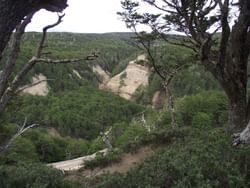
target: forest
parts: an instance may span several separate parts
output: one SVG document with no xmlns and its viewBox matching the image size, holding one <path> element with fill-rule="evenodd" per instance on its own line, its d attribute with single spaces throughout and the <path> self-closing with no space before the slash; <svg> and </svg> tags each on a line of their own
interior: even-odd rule
<svg viewBox="0 0 250 188">
<path fill-rule="evenodd" d="M 129 0 L 121 1 L 123 12 L 117 13 L 133 32 L 129 33 L 115 33 L 93 34 L 58 32 L 47 32 L 45 41 L 41 40 L 45 34 L 40 32 L 22 32 L 22 26 L 29 18 L 30 13 L 29 6 L 38 7 L 44 6 L 47 10 L 57 12 L 63 10 L 67 1 L 61 0 L 52 5 L 27 4 L 26 14 L 10 40 L 14 46 L 9 45 L 3 52 L 0 44 L 1 59 L 0 88 L 0 107 L 5 106 L 0 112 L 0 187 L 5 188 L 130 188 L 207 187 L 221 187 L 230 188 L 250 186 L 250 164 L 248 100 L 249 93 L 248 72 L 250 46 L 250 2 L 242 0 L 230 6 L 229 0 L 221 1 L 178 1 L 170 0 L 162 1 L 167 4 L 161 7 L 160 1 L 142 0 L 162 13 L 160 14 L 139 13 L 140 2 Z M 52 165 L 56 162 L 71 160 L 95 155 L 92 159 L 83 161 L 77 169 L 59 169 Z M 146 78 L 147 84 L 142 84 L 131 94 L 129 99 L 122 97 L 121 89 L 127 87 L 128 80 L 136 82 Z M 24 88 L 31 88 L 41 83 L 47 83 L 47 93 L 43 95 L 24 92 Z M 226 18 L 230 17 L 229 13 L 232 6 L 239 6 L 238 21 L 228 30 L 229 23 Z M 139 32 L 135 29 L 141 24 L 151 27 L 152 33 Z M 174 26 L 185 35 L 164 32 Z M 215 17 L 209 15 L 218 5 L 220 13 Z M 42 74 L 46 79 L 34 84 L 34 79 Z M 221 24 L 218 30 L 212 32 L 208 29 L 214 28 L 217 23 Z M 23 74 L 25 67 L 35 61 L 31 68 Z M 108 87 L 118 84 L 116 92 Z M 146 77 L 140 78 L 142 71 L 147 71 Z M 160 20 L 165 20 L 165 25 L 158 25 Z M 14 47 L 20 41 L 20 49 Z M 10 56 L 18 50 L 18 56 Z M 100 153 L 104 149 L 108 149 L 106 154 Z M 4 44 L 5 40 L 0 38 L 0 43 Z M 0 8 L 5 5 L 0 0 Z M 11 74 L 5 71 L 11 68 Z M 146 59 L 139 59 L 142 55 Z M 97 66 L 99 71 L 94 71 Z M 167 5 L 171 9 L 165 9 Z M 13 58 L 15 63 L 11 65 Z"/>
</svg>

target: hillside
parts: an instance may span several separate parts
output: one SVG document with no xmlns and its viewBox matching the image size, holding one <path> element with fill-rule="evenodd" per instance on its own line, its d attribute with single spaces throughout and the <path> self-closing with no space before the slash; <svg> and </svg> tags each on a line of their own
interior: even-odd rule
<svg viewBox="0 0 250 188">
<path fill-rule="evenodd" d="M 45 187 L 72 188 L 85 187 L 89 188 L 98 187 L 231 187 L 247 187 L 249 183 L 249 148 L 239 148 L 237 153 L 231 145 L 231 136 L 228 130 L 228 107 L 227 99 L 212 76 L 198 65 L 191 65 L 182 70 L 175 75 L 169 86 L 172 92 L 175 104 L 176 126 L 171 126 L 171 113 L 166 105 L 168 98 L 163 87 L 162 82 L 143 53 L 131 45 L 131 33 L 84 34 L 62 33 L 49 33 L 46 52 L 51 52 L 48 56 L 55 58 L 68 58 L 83 57 L 94 51 L 101 55 L 95 60 L 72 65 L 38 65 L 29 73 L 23 85 L 24 92 L 20 95 L 16 95 L 0 118 L 0 143 L 5 144 L 20 128 L 26 118 L 28 125 L 35 123 L 40 125 L 29 130 L 15 141 L 10 150 L 0 157 L 0 187 Z M 180 47 L 158 43 L 154 50 L 158 66 L 162 69 L 173 68 L 176 63 L 183 61 L 189 63 L 190 51 Z M 18 70 L 32 55 L 39 37 L 41 33 L 26 33 L 17 66 Z M 64 173 L 48 166 L 45 164 L 65 165 L 66 160 L 66 165 Z M 105 156 L 96 152 L 107 148 L 107 139 L 112 148 Z M 79 170 L 66 172 L 72 168 L 72 160 L 74 168 Z M 82 159 L 91 159 L 82 165 Z M 28 87 L 37 81 L 41 83 Z"/>
<path fill-rule="evenodd" d="M 127 99 L 128 100 L 132 99 L 136 91 L 139 87 L 144 87 L 148 86 L 148 80 L 151 70 L 150 72 L 150 67 L 143 65 L 140 64 L 140 62 L 146 62 L 146 56 L 144 55 L 139 55 L 136 59 L 129 62 L 127 66 L 123 71 L 116 75 L 110 78 L 104 75 L 104 79 L 99 88 L 103 90 L 110 91 L 118 95 L 123 98 Z M 99 75 L 102 76 L 103 72 L 99 70 Z"/>
<path fill-rule="evenodd" d="M 93 61 L 83 62 L 73 65 L 45 65 L 37 64 L 34 68 L 28 75 L 23 85 L 32 83 L 32 77 L 36 75 L 43 74 L 48 80 L 48 84 L 51 91 L 55 92 L 74 89 L 87 83 L 97 86 L 100 79 L 97 75 L 93 73 L 92 69 L 95 65 L 99 65 L 106 71 L 110 72 L 117 71 L 118 67 L 129 61 L 129 58 L 133 58 L 138 52 L 138 50 L 130 44 L 132 34 L 128 33 L 119 33 L 97 34 L 84 34 L 62 33 L 48 33 L 46 44 L 48 47 L 44 48 L 45 56 L 54 59 L 59 59 L 82 58 L 94 52 L 98 54 L 99 57 Z M 41 37 L 41 33 L 30 32 L 25 34 L 20 56 L 17 63 L 16 71 L 20 69 L 22 65 L 28 61 L 33 55 Z"/>
</svg>

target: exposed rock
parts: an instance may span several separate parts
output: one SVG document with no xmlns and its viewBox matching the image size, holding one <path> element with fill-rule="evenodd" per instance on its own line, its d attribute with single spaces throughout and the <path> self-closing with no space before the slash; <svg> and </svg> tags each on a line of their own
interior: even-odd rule
<svg viewBox="0 0 250 188">
<path fill-rule="evenodd" d="M 105 88 L 106 83 L 110 80 L 110 76 L 109 73 L 102 69 L 103 68 L 98 65 L 96 65 L 92 67 L 93 72 L 96 73 L 101 77 L 102 81 L 99 86 L 100 90 L 101 89 Z"/>
<path fill-rule="evenodd" d="M 45 96 L 49 93 L 49 89 L 47 81 L 47 77 L 44 75 L 40 73 L 41 74 L 36 75 L 33 77 L 32 78 L 32 83 L 24 86 L 20 89 L 24 88 L 26 88 L 21 91 L 24 93 L 32 95 Z M 37 83 L 39 84 L 36 84 Z"/>
<path fill-rule="evenodd" d="M 82 77 L 77 70 L 73 69 L 73 73 L 80 79 L 82 79 Z"/>
<path fill-rule="evenodd" d="M 61 137 L 60 132 L 59 134 L 58 130 L 53 127 L 49 127 L 48 129 L 47 127 L 47 130 L 50 136 L 51 135 L 53 137 Z"/>
<path fill-rule="evenodd" d="M 150 73 L 150 69 L 146 66 L 138 64 L 137 63 L 137 62 L 146 61 L 146 56 L 144 55 L 140 55 L 134 60 L 129 62 L 129 63 L 126 69 L 117 75 L 113 77 L 105 84 L 103 88 L 106 90 L 109 90 L 128 100 L 132 98 L 133 95 L 139 86 L 144 85 L 142 86 L 147 86 L 148 84 L 148 78 Z"/>
<path fill-rule="evenodd" d="M 157 109 L 162 109 L 166 103 L 167 97 L 165 92 L 163 91 L 156 91 L 153 96 L 152 101 L 152 106 Z"/>
</svg>

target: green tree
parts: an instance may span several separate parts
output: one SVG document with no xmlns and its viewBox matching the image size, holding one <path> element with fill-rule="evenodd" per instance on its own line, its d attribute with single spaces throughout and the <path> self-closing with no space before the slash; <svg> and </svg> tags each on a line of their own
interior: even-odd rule
<svg viewBox="0 0 250 188">
<path fill-rule="evenodd" d="M 204 66 L 209 71 L 210 71 L 220 84 L 229 99 L 230 109 L 230 120 L 235 130 L 239 130 L 246 126 L 250 118 L 250 103 L 247 94 L 247 86 L 248 76 L 247 69 L 250 50 L 250 1 L 246 0 L 238 0 L 234 2 L 229 0 L 145 0 L 141 1 L 150 5 L 158 10 L 159 14 L 143 13 L 139 13 L 140 4 L 132 0 L 126 0 L 121 3 L 125 11 L 121 14 L 128 27 L 133 27 L 138 24 L 145 24 L 151 28 L 153 36 L 162 38 L 166 41 L 173 42 L 167 38 L 167 32 L 173 30 L 185 33 L 187 37 L 179 37 L 181 38 L 173 43 L 177 45 L 181 45 L 191 49 L 198 62 Z M 250 124 L 241 134 L 237 134 L 237 138 L 234 144 L 245 143 L 250 143 Z M 236 8 L 238 12 L 237 16 L 234 16 L 235 22 L 231 29 L 229 24 L 231 15 Z M 220 30 L 221 32 L 219 36 L 215 34 Z"/>
</svg>

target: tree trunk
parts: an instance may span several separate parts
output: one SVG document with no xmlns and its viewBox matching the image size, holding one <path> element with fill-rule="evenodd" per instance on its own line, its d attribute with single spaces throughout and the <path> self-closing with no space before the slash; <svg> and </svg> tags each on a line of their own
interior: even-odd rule
<svg viewBox="0 0 250 188">
<path fill-rule="evenodd" d="M 228 69 L 224 67 L 217 67 L 217 71 L 211 71 L 208 69 L 214 76 L 217 80 L 224 91 L 228 99 L 229 107 L 229 119 L 230 129 L 234 131 L 238 131 L 244 129 L 247 124 L 249 119 L 248 118 L 248 109 L 247 92 L 246 87 L 247 89 L 247 75 L 246 71 L 240 69 L 238 65 L 240 65 L 235 63 L 234 65 L 235 66 Z M 231 61 L 229 64 L 233 64 Z M 250 105 L 249 108 L 250 110 Z"/>
<path fill-rule="evenodd" d="M 175 106 L 173 97 L 171 91 L 169 87 L 169 84 L 165 83 L 163 83 L 164 88 L 167 96 L 167 106 L 166 104 L 167 109 L 171 110 L 170 111 L 171 117 L 171 126 L 175 127 L 176 125 L 176 117 Z"/>
<path fill-rule="evenodd" d="M 30 13 L 34 11 L 38 11 L 39 9 L 44 8 L 50 11 L 55 11 L 59 12 L 66 8 L 67 6 L 67 0 L 53 0 L 47 1 L 49 0 L 0 0 L 0 53 L 0 59 L 13 31 L 16 27 L 22 20 L 22 19 Z"/>
<path fill-rule="evenodd" d="M 229 119 L 230 129 L 236 131 L 242 130 L 246 126 L 248 122 L 247 115 L 247 99 L 246 86 L 247 80 L 246 73 L 242 72 L 241 73 L 237 71 L 233 73 L 236 75 L 226 76 L 224 75 L 226 74 L 220 74 L 219 76 L 221 76 L 218 80 L 220 84 L 223 88 L 228 98 L 229 104 Z"/>
<path fill-rule="evenodd" d="M 247 111 L 245 98 L 244 98 L 233 101 L 230 101 L 230 105 L 229 120 L 230 123 L 232 128 L 237 131 L 238 130 L 242 130 L 247 124 Z"/>
<path fill-rule="evenodd" d="M 32 8 L 28 2 L 27 0 L 17 0 L 19 1 L 14 0 L 10 0 L 6 1 L 7 0 L 1 0 L 0 3 L 0 34 L 1 32 L 0 39 L 0 56 L 1 56 L 3 51 L 7 45 L 8 42 L 12 33 L 15 28 L 27 14 L 31 12 Z"/>
</svg>

